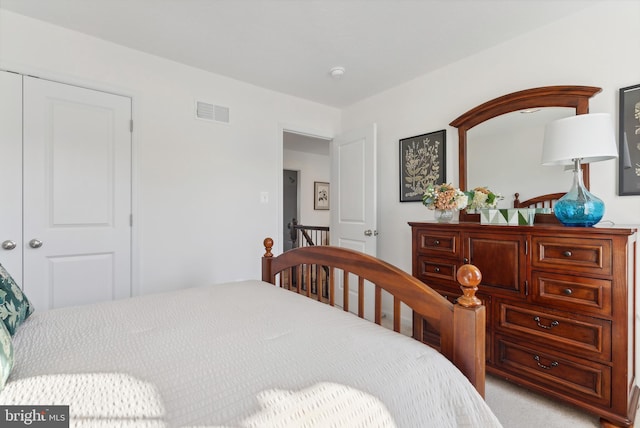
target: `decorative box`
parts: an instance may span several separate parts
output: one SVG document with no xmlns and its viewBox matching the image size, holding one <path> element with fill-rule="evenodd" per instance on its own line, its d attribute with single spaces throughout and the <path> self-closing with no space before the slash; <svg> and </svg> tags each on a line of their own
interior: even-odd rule
<svg viewBox="0 0 640 428">
<path fill-rule="evenodd" d="M 504 225 L 534 225 L 534 218 L 536 213 L 549 213 L 552 211 L 547 208 L 515 208 L 511 209 L 479 209 L 481 224 Z"/>
</svg>

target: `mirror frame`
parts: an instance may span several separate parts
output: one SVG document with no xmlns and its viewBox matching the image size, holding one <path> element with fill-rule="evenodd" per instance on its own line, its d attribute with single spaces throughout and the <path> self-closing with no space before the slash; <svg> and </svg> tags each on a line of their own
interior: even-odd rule
<svg viewBox="0 0 640 428">
<path fill-rule="evenodd" d="M 547 107 L 563 107 L 574 108 L 577 115 L 589 113 L 589 99 L 602 90 L 600 87 L 559 85 L 534 88 L 511 93 L 491 100 L 479 105 L 463 114 L 450 123 L 450 126 L 457 128 L 459 140 L 458 144 L 459 188 L 467 191 L 467 132 L 474 127 L 492 118 L 511 112 L 529 109 Z M 589 190 L 589 165 L 582 163 L 584 184 Z M 460 220 L 475 220 L 479 215 L 466 214 L 462 212 Z"/>
</svg>

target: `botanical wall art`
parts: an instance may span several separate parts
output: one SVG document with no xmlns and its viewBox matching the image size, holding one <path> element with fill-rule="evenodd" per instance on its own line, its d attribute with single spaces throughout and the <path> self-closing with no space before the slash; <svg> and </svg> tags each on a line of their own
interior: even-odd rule
<svg viewBox="0 0 640 428">
<path fill-rule="evenodd" d="M 620 102 L 619 113 L 619 184 L 618 191 L 619 195 L 640 195 L 640 85 L 636 85 L 620 89 L 619 102 Z"/>
<path fill-rule="evenodd" d="M 421 202 L 424 194 L 430 184 L 434 185 L 446 182 L 446 163 L 445 159 L 446 135 L 446 130 L 438 131 L 400 140 L 400 202 Z"/>
<path fill-rule="evenodd" d="M 329 210 L 329 183 L 325 182 L 314 182 L 314 210 Z"/>
</svg>

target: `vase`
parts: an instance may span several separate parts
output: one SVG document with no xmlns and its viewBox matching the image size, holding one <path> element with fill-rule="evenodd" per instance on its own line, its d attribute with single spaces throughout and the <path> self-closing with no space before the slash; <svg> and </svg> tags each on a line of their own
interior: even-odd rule
<svg viewBox="0 0 640 428">
<path fill-rule="evenodd" d="M 574 170 L 574 174 L 573 185 L 570 191 L 558 200 L 554 206 L 554 214 L 563 225 L 568 226 L 589 227 L 598 223 L 602 218 L 604 214 L 604 202 L 600 199 L 591 193 L 584 187 L 582 173 L 578 163 Z"/>
<path fill-rule="evenodd" d="M 440 223 L 448 223 L 452 221 L 453 219 L 455 210 L 448 210 L 436 209 L 435 212 L 435 220 Z"/>
</svg>

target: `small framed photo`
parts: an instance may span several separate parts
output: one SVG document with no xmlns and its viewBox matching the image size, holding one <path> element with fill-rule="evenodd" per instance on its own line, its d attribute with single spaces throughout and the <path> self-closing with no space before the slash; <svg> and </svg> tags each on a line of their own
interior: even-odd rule
<svg viewBox="0 0 640 428">
<path fill-rule="evenodd" d="M 421 201 L 428 184 L 440 184 L 446 182 L 446 129 L 400 140 L 400 178 L 400 202 L 416 202 Z"/>
<path fill-rule="evenodd" d="M 329 182 L 314 182 L 314 210 L 329 210 Z"/>
<path fill-rule="evenodd" d="M 618 194 L 621 196 L 634 195 L 640 195 L 640 84 L 620 89 L 619 100 L 619 177 Z"/>
</svg>

